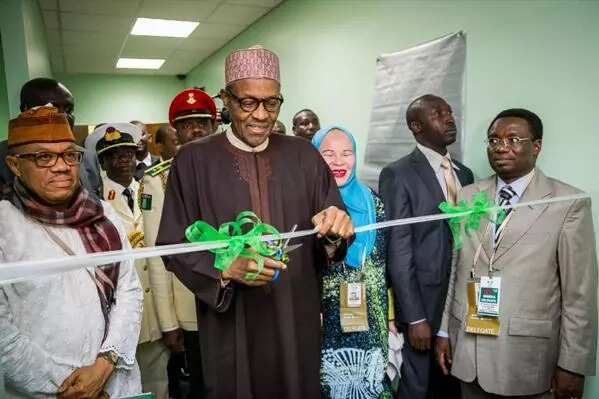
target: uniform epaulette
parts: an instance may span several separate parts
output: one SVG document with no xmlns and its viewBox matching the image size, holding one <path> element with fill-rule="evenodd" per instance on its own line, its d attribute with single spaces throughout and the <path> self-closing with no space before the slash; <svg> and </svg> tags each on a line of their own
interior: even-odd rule
<svg viewBox="0 0 599 399">
<path fill-rule="evenodd" d="M 164 161 L 157 164 L 145 170 L 145 174 L 152 176 L 150 177 L 154 177 L 169 169 L 172 163 L 172 159 L 171 159 Z"/>
</svg>

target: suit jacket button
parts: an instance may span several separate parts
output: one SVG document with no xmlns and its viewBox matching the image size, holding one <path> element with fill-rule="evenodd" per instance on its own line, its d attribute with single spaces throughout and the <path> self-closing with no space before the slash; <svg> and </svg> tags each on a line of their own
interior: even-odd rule
<svg viewBox="0 0 599 399">
<path fill-rule="evenodd" d="M 150 288 L 146 288 L 145 291 L 147 293 L 151 292 L 150 291 Z"/>
</svg>

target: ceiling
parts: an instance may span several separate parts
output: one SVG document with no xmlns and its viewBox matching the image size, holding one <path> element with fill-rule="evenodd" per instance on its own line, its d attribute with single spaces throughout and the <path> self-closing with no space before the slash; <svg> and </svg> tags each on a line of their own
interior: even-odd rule
<svg viewBox="0 0 599 399">
<path fill-rule="evenodd" d="M 279 4 L 281 0 L 73 0 L 38 0 L 43 17 L 53 71 L 69 73 L 119 73 L 161 75 L 187 74 L 196 65 L 222 47 L 258 19 Z M 137 17 L 199 21 L 201 25 L 187 38 L 171 38 L 128 35 Z M 159 70 L 116 69 L 115 65 L 119 57 L 138 58 L 165 58 L 165 62 Z"/>
</svg>

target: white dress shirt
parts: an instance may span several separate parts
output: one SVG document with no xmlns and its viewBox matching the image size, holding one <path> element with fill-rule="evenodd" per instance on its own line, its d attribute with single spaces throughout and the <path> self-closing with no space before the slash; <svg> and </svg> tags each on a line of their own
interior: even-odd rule
<svg viewBox="0 0 599 399">
<path fill-rule="evenodd" d="M 141 161 L 136 160 L 136 165 L 139 165 L 140 163 L 144 163 L 148 168 L 152 166 L 152 159 L 151 154 L 148 150 L 148 152 L 145 158 Z"/>
<path fill-rule="evenodd" d="M 513 189 L 516 194 L 510 199 L 510 204 L 513 205 L 517 204 L 520 200 L 534 175 L 534 168 L 532 171 L 509 184 L 504 181 L 497 175 L 497 183 L 495 203 L 499 203 L 499 193 L 503 187 L 509 186 Z"/>
<path fill-rule="evenodd" d="M 447 188 L 442 165 L 443 158 L 449 159 L 454 170 L 453 171 L 454 179 L 456 183 L 456 190 L 458 191 L 462 188 L 459 180 L 455 171 L 460 169 L 452 160 L 449 152 L 444 156 L 437 152 L 431 149 L 420 144 L 416 144 L 417 148 L 421 151 L 427 160 L 434 172 L 437 180 L 443 192 L 444 196 L 446 200 L 448 199 Z"/>
</svg>

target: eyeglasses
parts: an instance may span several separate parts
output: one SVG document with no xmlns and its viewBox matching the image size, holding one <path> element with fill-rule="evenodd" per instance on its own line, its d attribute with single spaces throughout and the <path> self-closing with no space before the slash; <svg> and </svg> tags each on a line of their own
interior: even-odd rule
<svg viewBox="0 0 599 399">
<path fill-rule="evenodd" d="M 228 88 L 226 90 L 228 94 L 236 100 L 242 110 L 246 112 L 254 112 L 262 103 L 267 112 L 277 112 L 280 108 L 284 100 L 282 97 L 270 97 L 263 99 L 258 99 L 253 97 L 249 97 L 241 98 L 237 96 Z"/>
<path fill-rule="evenodd" d="M 62 158 L 65 163 L 70 166 L 74 166 L 80 164 L 82 160 L 83 156 L 83 152 L 75 150 L 71 150 L 60 153 L 46 152 L 41 151 L 33 153 L 26 153 L 16 154 L 15 157 L 20 158 L 33 158 L 35 163 L 37 167 L 46 168 L 52 167 L 56 164 L 59 157 Z"/>
<path fill-rule="evenodd" d="M 489 149 L 495 150 L 500 148 L 504 146 L 509 149 L 520 148 L 524 142 L 533 141 L 531 138 L 509 137 L 504 139 L 496 138 L 492 137 L 485 140 Z"/>
</svg>

